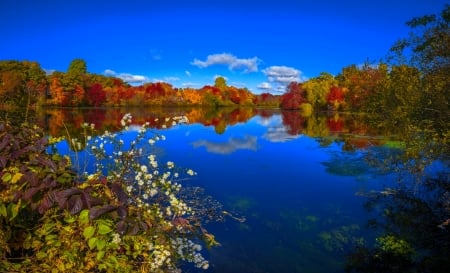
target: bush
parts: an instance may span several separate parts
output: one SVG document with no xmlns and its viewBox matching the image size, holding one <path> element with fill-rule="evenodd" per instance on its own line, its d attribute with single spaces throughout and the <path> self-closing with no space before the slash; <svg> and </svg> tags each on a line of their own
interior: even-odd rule
<svg viewBox="0 0 450 273">
<path fill-rule="evenodd" d="M 84 125 L 86 151 L 91 152 L 95 159 L 95 171 L 91 173 L 81 173 L 82 168 L 75 168 L 69 157 L 54 153 L 46 153 L 51 150 L 53 140 L 46 137 L 39 128 L 27 125 L 18 128 L 5 123 L 0 123 L 0 253 L 0 272 L 137 272 L 175 272 L 180 260 L 193 262 L 197 267 L 207 269 L 209 265 L 200 253 L 201 249 L 200 239 L 209 247 L 217 244 L 213 235 L 209 234 L 190 213 L 190 208 L 178 196 L 181 185 L 175 182 L 183 176 L 176 172 L 174 163 L 169 161 L 163 166 L 157 163 L 155 154 L 146 154 L 146 147 L 150 147 L 164 137 L 156 135 L 143 145 L 148 130 L 144 126 L 126 151 L 119 137 L 108 132 L 94 139 L 89 133 L 93 133 L 93 126 Z M 122 125 L 126 128 L 131 121 L 131 115 L 126 115 L 122 120 Z M 67 137 L 73 148 L 81 146 L 78 141 Z M 194 175 L 193 170 L 184 170 L 185 175 Z M 74 149 L 76 154 L 80 154 L 80 150 Z M 174 122 L 184 120 L 178 117 Z"/>
</svg>

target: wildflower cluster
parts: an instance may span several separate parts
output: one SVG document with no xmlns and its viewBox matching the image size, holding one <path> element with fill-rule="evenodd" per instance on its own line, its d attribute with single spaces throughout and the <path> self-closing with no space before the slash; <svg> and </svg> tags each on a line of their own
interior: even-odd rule
<svg viewBox="0 0 450 273">
<path fill-rule="evenodd" d="M 123 131 L 119 133 L 112 133 L 107 131 L 97 137 L 86 136 L 84 140 L 86 153 L 81 161 L 89 165 L 82 168 L 84 175 L 88 182 L 99 180 L 102 176 L 108 184 L 120 185 L 126 197 L 126 203 L 134 208 L 135 214 L 144 219 L 145 228 L 136 227 L 130 224 L 125 224 L 123 219 L 116 225 L 121 227 L 121 231 L 111 233 L 107 239 L 112 245 L 116 245 L 119 249 L 126 248 L 128 244 L 133 244 L 135 249 L 137 243 L 147 245 L 146 251 L 135 255 L 146 258 L 145 264 L 150 272 L 157 272 L 175 269 L 177 260 L 182 260 L 193 263 L 199 268 L 207 269 L 209 264 L 200 253 L 202 247 L 191 240 L 195 239 L 214 238 L 202 228 L 191 224 L 187 219 L 193 219 L 190 207 L 179 196 L 181 186 L 180 182 L 183 176 L 192 176 L 196 173 L 190 169 L 180 170 L 172 160 L 162 163 L 158 156 L 156 144 L 160 141 L 164 141 L 165 137 L 148 129 L 148 122 L 138 128 L 131 124 L 132 118 L 131 114 L 126 114 L 120 121 Z M 143 238 L 130 240 L 122 227 L 131 225 L 132 230 L 141 230 Z M 172 125 L 187 122 L 187 117 L 175 117 L 165 119 L 166 123 L 172 121 Z M 96 127 L 86 124 L 84 128 L 94 131 Z M 121 201 L 121 196 L 113 196 L 117 202 Z M 128 140 L 130 135 L 136 134 L 132 141 Z M 80 149 L 74 149 L 75 153 L 79 153 Z M 78 146 L 76 139 L 73 143 Z"/>
<path fill-rule="evenodd" d="M 178 238 L 171 240 L 172 247 L 175 249 L 180 259 L 193 263 L 197 268 L 208 269 L 209 267 L 209 262 L 202 257 L 198 252 L 202 251 L 202 246 L 199 244 L 197 244 L 190 240 L 186 238 Z"/>
</svg>

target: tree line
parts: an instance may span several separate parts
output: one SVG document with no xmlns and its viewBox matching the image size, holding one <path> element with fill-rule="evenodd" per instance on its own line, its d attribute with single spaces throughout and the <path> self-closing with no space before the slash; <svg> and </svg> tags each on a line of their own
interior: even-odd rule
<svg viewBox="0 0 450 273">
<path fill-rule="evenodd" d="M 428 15 L 410 20 L 407 24 L 411 29 L 410 37 L 398 41 L 392 48 L 387 59 L 377 64 L 351 65 L 345 67 L 335 76 L 325 72 L 304 82 L 292 82 L 287 86 L 284 94 L 276 95 L 270 93 L 254 94 L 246 88 L 240 88 L 228 85 L 223 77 L 216 78 L 214 85 L 206 85 L 200 88 L 177 88 L 168 83 L 162 82 L 147 83 L 137 86 L 133 86 L 116 77 L 101 75 L 87 72 L 87 63 L 82 59 L 73 59 L 66 72 L 54 72 L 48 75 L 37 62 L 8 60 L 0 62 L 0 102 L 4 105 L 24 106 L 29 105 L 66 106 L 76 107 L 81 106 L 182 106 L 186 105 L 219 106 L 244 106 L 275 107 L 285 109 L 299 109 L 307 113 L 319 110 L 337 110 L 372 113 L 392 113 L 399 114 L 417 109 L 426 109 L 430 115 L 441 115 L 448 112 L 450 63 L 449 6 L 447 4 L 439 15 Z"/>
<path fill-rule="evenodd" d="M 223 77 L 216 78 L 214 85 L 206 85 L 200 88 L 177 88 L 168 83 L 162 82 L 147 83 L 137 86 L 133 86 L 116 77 L 101 75 L 87 72 L 87 63 L 81 59 L 73 59 L 66 72 L 54 72 L 48 75 L 37 62 L 9 60 L 0 62 L 0 101 L 2 105 L 11 106 L 39 105 L 52 106 L 156 106 L 247 106 L 272 107 L 286 109 L 299 109 L 307 113 L 319 110 L 336 110 L 371 113 L 393 113 L 400 114 L 418 109 L 424 109 L 434 116 L 448 112 L 450 63 L 450 37 L 448 29 L 450 8 L 447 4 L 440 15 L 430 15 L 412 19 L 406 24 L 412 29 L 410 37 L 398 41 L 392 48 L 388 59 L 377 64 L 351 65 L 345 67 L 335 76 L 325 72 L 304 82 L 292 82 L 287 86 L 284 94 L 276 95 L 270 93 L 254 94 L 246 88 L 240 88 L 228 85 Z"/>
</svg>

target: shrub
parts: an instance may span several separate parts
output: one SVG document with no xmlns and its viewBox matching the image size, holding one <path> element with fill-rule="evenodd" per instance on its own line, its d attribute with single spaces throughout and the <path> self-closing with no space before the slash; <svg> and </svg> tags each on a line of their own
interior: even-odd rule
<svg viewBox="0 0 450 273">
<path fill-rule="evenodd" d="M 197 267 L 207 269 L 209 264 L 201 255 L 201 239 L 208 247 L 217 244 L 213 235 L 209 234 L 190 213 L 190 208 L 178 196 L 181 185 L 175 181 L 183 176 L 175 170 L 175 163 L 158 164 L 155 154 L 147 153 L 155 142 L 165 138 L 155 135 L 144 145 L 148 131 L 143 125 L 136 138 L 126 150 L 119 136 L 108 132 L 94 139 L 90 134 L 95 126 L 84 125 L 86 152 L 93 154 L 95 170 L 91 173 L 81 173 L 81 165 L 72 165 L 70 157 L 55 153 L 48 153 L 53 143 L 51 138 L 47 138 L 39 128 L 28 125 L 18 128 L 5 123 L 0 123 L 0 256 L 0 272 L 137 272 L 175 272 L 181 260 L 193 262 Z M 74 149 L 76 155 L 81 155 L 79 142 L 68 135 L 68 141 Z M 122 120 L 122 125 L 126 128 L 131 121 L 131 115 L 126 115 Z M 193 170 L 184 170 L 184 175 L 195 175 Z M 176 118 L 174 122 L 183 121 L 183 118 Z"/>
</svg>

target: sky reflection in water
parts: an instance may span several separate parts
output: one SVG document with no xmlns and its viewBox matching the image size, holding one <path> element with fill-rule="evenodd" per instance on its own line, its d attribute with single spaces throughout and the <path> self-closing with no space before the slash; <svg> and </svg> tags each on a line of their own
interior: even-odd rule
<svg viewBox="0 0 450 273">
<path fill-rule="evenodd" d="M 210 259 L 211 268 L 207 272 L 344 272 L 343 266 L 345 251 L 362 241 L 366 235 L 365 226 L 367 219 L 363 206 L 364 198 L 356 195 L 357 192 L 369 189 L 384 178 L 365 172 L 366 167 L 361 160 L 361 152 L 344 152 L 341 144 L 334 143 L 324 148 L 316 139 L 303 135 L 292 135 L 278 113 L 267 118 L 255 116 L 246 122 L 228 126 L 223 134 L 217 134 L 213 127 L 206 127 L 200 124 L 181 125 L 156 131 L 166 137 L 165 141 L 157 142 L 159 162 L 173 161 L 180 168 L 191 168 L 199 174 L 184 182 L 184 186 L 199 186 L 205 188 L 206 193 L 223 204 L 223 209 L 238 217 L 245 217 L 246 221 L 242 223 L 228 216 L 224 223 L 207 223 L 206 228 L 214 234 L 222 246 L 213 249 L 205 255 Z M 135 138 L 137 128 L 131 127 L 120 136 L 127 143 Z M 187 268 L 186 272 L 196 272 L 195 268 Z M 64 143 L 60 143 L 59 150 L 65 150 Z"/>
<path fill-rule="evenodd" d="M 295 136 L 288 134 L 288 129 L 284 126 L 280 115 L 274 115 L 269 118 L 254 117 L 244 124 L 230 125 L 223 134 L 217 135 L 213 128 L 197 125 L 183 125 L 170 129 L 161 131 L 168 139 L 161 144 L 167 158 L 176 162 L 178 166 L 189 167 L 197 171 L 198 175 L 186 184 L 204 187 L 210 195 L 224 204 L 224 209 L 240 216 L 245 216 L 248 221 L 241 223 L 230 218 L 224 223 L 210 224 L 206 227 L 215 234 L 222 246 L 211 250 L 209 256 L 212 266 L 209 272 L 343 272 L 344 254 L 353 244 L 357 244 L 364 234 L 364 225 L 367 220 L 363 207 L 364 198 L 354 195 L 358 191 L 371 187 L 371 182 L 376 182 L 377 178 L 369 174 L 361 172 L 356 174 L 337 175 L 327 172 L 326 162 L 333 162 L 337 156 L 345 156 L 350 163 L 353 159 L 360 159 L 361 154 L 357 152 L 343 152 L 341 145 L 334 143 L 327 147 L 321 147 L 315 139 L 302 135 Z M 355 166 L 361 163 L 354 161 Z"/>
</svg>

